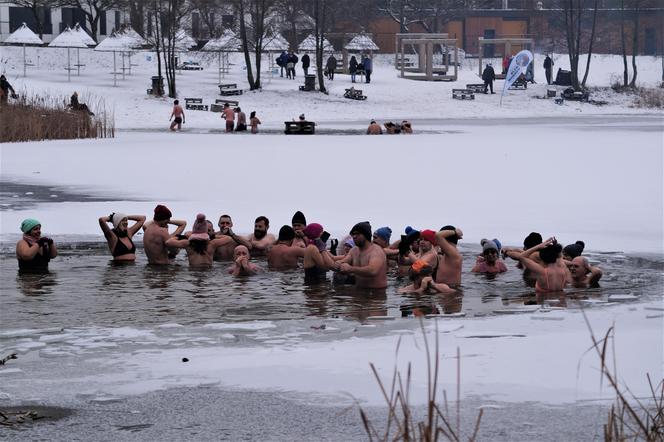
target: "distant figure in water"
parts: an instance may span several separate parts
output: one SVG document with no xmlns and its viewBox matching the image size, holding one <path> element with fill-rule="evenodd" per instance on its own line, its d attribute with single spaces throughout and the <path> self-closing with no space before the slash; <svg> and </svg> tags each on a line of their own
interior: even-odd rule
<svg viewBox="0 0 664 442">
<path fill-rule="evenodd" d="M 260 120 L 256 115 L 256 111 L 252 111 L 250 114 L 251 133 L 254 134 L 258 133 L 258 125 L 262 124 Z"/>
<path fill-rule="evenodd" d="M 381 127 L 375 120 L 371 120 L 370 124 L 367 129 L 366 134 L 371 135 L 381 135 L 382 131 Z"/>
<path fill-rule="evenodd" d="M 536 280 L 535 287 L 536 292 L 543 293 L 559 292 L 564 289 L 570 277 L 568 269 L 562 262 L 562 247 L 553 237 L 523 252 L 519 258 L 522 264 L 528 269 L 532 271 Z M 535 261 L 530 255 L 538 251 L 542 264 Z"/>
<path fill-rule="evenodd" d="M 170 126 L 170 131 L 176 131 L 175 127 L 177 126 L 177 130 L 181 130 L 182 124 L 186 123 L 185 122 L 185 114 L 183 108 L 179 104 L 179 100 L 175 100 L 171 116 L 170 115 L 169 121 L 173 120 Z"/>
<path fill-rule="evenodd" d="M 186 249 L 189 265 L 193 267 L 202 267 L 211 266 L 216 249 L 229 241 L 228 237 L 211 239 L 208 223 L 204 214 L 199 213 L 193 225 L 191 234 L 185 239 L 181 239 L 171 238 L 166 241 L 166 246 L 170 248 L 182 248 Z"/>
<path fill-rule="evenodd" d="M 240 107 L 236 107 L 234 112 L 237 113 L 237 122 L 235 130 L 236 132 L 241 131 L 246 131 L 247 127 L 246 114 L 242 111 Z"/>
<path fill-rule="evenodd" d="M 135 254 L 136 248 L 132 240 L 133 236 L 140 230 L 145 221 L 146 217 L 141 215 L 126 215 L 115 211 L 108 216 L 100 217 L 99 222 L 100 227 L 107 241 L 108 247 L 112 254 L 114 261 L 135 261 Z M 128 225 L 128 220 L 136 221 L 130 228 Z M 109 223 L 113 225 L 113 228 L 109 228 Z"/>
<path fill-rule="evenodd" d="M 234 251 L 234 261 L 233 265 L 227 271 L 234 276 L 251 276 L 263 271 L 263 269 L 259 266 L 250 262 L 249 249 L 243 245 L 238 245 Z"/>
<path fill-rule="evenodd" d="M 412 126 L 410 122 L 406 120 L 403 120 L 401 124 L 401 130 L 403 134 L 411 134 L 413 133 Z"/>
<path fill-rule="evenodd" d="M 41 237 L 41 224 L 37 219 L 27 218 L 21 224 L 21 230 L 24 236 L 16 243 L 16 255 L 18 262 L 20 272 L 28 272 L 32 271 L 39 272 L 47 271 L 49 261 L 57 256 L 57 249 L 53 240 L 47 237 Z"/>
<path fill-rule="evenodd" d="M 477 258 L 475 266 L 470 270 L 475 273 L 495 274 L 499 273 L 506 272 L 507 268 L 505 264 L 499 257 L 499 247 L 494 240 L 483 239 L 481 242 L 483 249 L 482 255 Z"/>
</svg>

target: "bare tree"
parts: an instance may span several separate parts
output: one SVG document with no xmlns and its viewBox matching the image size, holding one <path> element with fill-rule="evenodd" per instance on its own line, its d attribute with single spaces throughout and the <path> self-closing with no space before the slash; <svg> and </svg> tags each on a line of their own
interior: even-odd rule
<svg viewBox="0 0 664 442">
<path fill-rule="evenodd" d="M 628 69 L 626 50 L 625 22 L 625 9 L 624 0 L 621 0 L 621 44 L 623 64 L 623 87 L 627 87 L 628 85 L 629 74 Z"/>
<path fill-rule="evenodd" d="M 288 32 L 286 34 L 291 48 L 296 48 L 298 43 L 298 19 L 304 15 L 307 2 L 307 0 L 277 0 L 275 7 L 275 12 L 280 16 L 284 23 L 289 26 Z"/>
<path fill-rule="evenodd" d="M 144 22 L 145 24 L 145 0 L 127 0 L 126 6 L 128 7 L 129 11 L 130 24 L 133 29 L 138 33 L 143 36 L 145 35 Z"/>
<path fill-rule="evenodd" d="M 594 41 L 595 37 L 596 24 L 598 4 L 598 0 L 594 0 L 594 3 L 591 33 L 589 39 L 590 39 L 585 71 L 583 79 L 581 83 L 581 87 L 585 87 L 586 82 L 589 72 L 590 64 L 592 56 L 593 46 Z"/>
<path fill-rule="evenodd" d="M 58 7 L 62 6 L 62 1 L 54 0 L 2 0 L 0 3 L 10 3 L 21 7 L 28 8 L 31 12 L 35 20 L 37 33 L 41 39 L 44 33 L 44 29 L 46 22 L 46 14 L 49 13 L 48 8 Z"/>
<path fill-rule="evenodd" d="M 199 12 L 201 20 L 207 29 L 208 35 L 212 38 L 220 37 L 221 32 L 221 22 L 220 18 L 223 13 L 224 0 L 191 0 L 192 6 Z"/>
<path fill-rule="evenodd" d="M 97 42 L 98 25 L 101 18 L 104 13 L 114 8 L 122 7 L 124 3 L 123 0 L 64 0 L 63 4 L 66 5 L 81 9 L 85 15 L 90 27 L 90 32 L 93 39 Z"/>
<path fill-rule="evenodd" d="M 242 45 L 247 71 L 247 79 L 251 90 L 261 89 L 261 58 L 263 50 L 263 43 L 268 29 L 267 18 L 273 10 L 275 5 L 274 0 L 237 0 L 237 6 L 240 19 L 239 28 Z M 255 62 L 256 71 L 256 75 L 254 76 L 250 54 L 253 53 Z"/>
<path fill-rule="evenodd" d="M 158 76 L 162 77 L 162 62 L 164 67 L 163 71 L 166 76 L 169 97 L 173 98 L 177 98 L 176 77 L 176 65 L 177 61 L 175 55 L 177 51 L 176 40 L 176 36 L 183 20 L 191 11 L 192 6 L 191 3 L 185 0 L 152 0 L 149 4 L 152 15 L 154 33 L 152 39 L 157 55 L 158 63 Z"/>
<path fill-rule="evenodd" d="M 638 72 L 636 62 L 636 56 L 638 52 L 638 46 L 640 6 L 640 0 L 633 0 L 633 33 L 632 56 L 632 63 L 633 75 L 629 85 L 632 89 L 636 87 L 636 80 Z"/>
<path fill-rule="evenodd" d="M 576 91 L 581 89 L 579 81 L 579 72 L 578 68 L 581 48 L 581 30 L 582 16 L 584 8 L 584 0 L 562 0 L 562 10 L 564 17 L 565 34 L 570 65 L 570 70 L 572 86 Z"/>
<path fill-rule="evenodd" d="M 325 46 L 325 34 L 327 7 L 327 0 L 314 0 L 314 14 L 315 28 L 316 50 L 316 69 L 319 86 L 319 91 L 323 93 L 327 93 L 324 81 L 323 68 L 323 58 Z"/>
</svg>

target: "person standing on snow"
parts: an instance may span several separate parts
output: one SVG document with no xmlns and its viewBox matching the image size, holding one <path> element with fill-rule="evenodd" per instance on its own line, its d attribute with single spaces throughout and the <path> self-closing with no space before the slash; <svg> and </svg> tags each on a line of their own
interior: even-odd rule
<svg viewBox="0 0 664 442">
<path fill-rule="evenodd" d="M 488 92 L 488 88 L 490 88 L 491 94 L 495 93 L 493 89 L 493 82 L 495 79 L 495 71 L 490 63 L 486 65 L 486 66 L 482 74 L 482 79 L 484 82 L 484 93 L 487 94 Z"/>
</svg>

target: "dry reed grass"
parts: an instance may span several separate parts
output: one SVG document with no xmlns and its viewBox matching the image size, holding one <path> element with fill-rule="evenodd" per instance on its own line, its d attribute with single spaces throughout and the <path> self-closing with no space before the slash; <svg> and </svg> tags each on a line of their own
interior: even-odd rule
<svg viewBox="0 0 664 442">
<path fill-rule="evenodd" d="M 91 105 L 91 97 L 86 97 L 88 105 L 97 113 L 93 116 L 84 111 L 74 111 L 67 107 L 68 98 L 46 95 L 36 95 L 28 97 L 22 95 L 20 99 L 0 105 L 0 142 L 12 142 L 88 138 L 105 138 L 114 137 L 114 117 L 105 108 L 103 100 L 96 100 L 96 105 Z"/>
<path fill-rule="evenodd" d="M 428 442 L 437 441 L 441 439 L 456 442 L 463 439 L 460 421 L 460 378 L 461 374 L 460 357 L 460 351 L 458 346 L 456 356 L 457 364 L 456 383 L 457 387 L 456 396 L 456 413 L 454 420 L 449 411 L 446 391 L 443 389 L 443 405 L 439 404 L 437 396 L 439 373 L 439 341 L 438 326 L 436 322 L 434 361 L 431 357 L 431 351 L 422 319 L 420 323 L 425 348 L 427 367 L 427 395 L 426 414 L 423 420 L 415 423 L 410 403 L 411 363 L 408 364 L 405 380 L 395 365 L 388 391 L 374 364 L 369 364 L 376 379 L 388 409 L 388 415 L 385 429 L 379 432 L 360 405 L 359 410 L 360 416 L 370 441 L 424 441 Z M 474 427 L 472 435 L 467 438 L 475 442 L 484 410 L 480 409 Z M 396 351 L 397 355 L 401 342 L 399 338 Z"/>
<path fill-rule="evenodd" d="M 616 395 L 615 401 L 608 413 L 607 421 L 604 427 L 604 442 L 619 442 L 631 440 L 637 441 L 658 442 L 664 442 L 664 379 L 658 380 L 657 385 L 653 385 L 649 372 L 646 376 L 650 391 L 650 396 L 646 400 L 638 398 L 627 386 L 621 385 L 618 379 L 615 349 L 613 345 L 614 341 L 614 326 L 610 327 L 601 339 L 597 339 L 584 312 L 584 317 L 591 336 L 593 346 L 600 360 L 602 377 L 607 381 Z M 613 368 L 609 368 L 609 342 L 612 342 Z"/>
</svg>

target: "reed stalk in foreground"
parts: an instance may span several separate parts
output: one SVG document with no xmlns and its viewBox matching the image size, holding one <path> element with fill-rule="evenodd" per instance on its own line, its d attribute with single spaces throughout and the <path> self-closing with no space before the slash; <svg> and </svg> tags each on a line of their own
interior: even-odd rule
<svg viewBox="0 0 664 442">
<path fill-rule="evenodd" d="M 373 362 L 370 366 L 387 406 L 387 420 L 384 430 L 378 431 L 360 405 L 359 410 L 360 416 L 370 441 L 421 441 L 430 442 L 444 440 L 457 442 L 462 440 L 462 431 L 460 423 L 460 379 L 461 374 L 460 355 L 460 350 L 457 346 L 457 375 L 456 380 L 457 390 L 456 417 L 455 422 L 450 415 L 446 393 L 443 389 L 443 403 L 439 405 L 437 396 L 439 373 L 439 342 L 438 325 L 436 321 L 434 357 L 432 362 L 431 350 L 422 319 L 420 319 L 420 325 L 424 342 L 427 365 L 427 393 L 426 414 L 423 419 L 415 423 L 409 399 L 411 378 L 411 364 L 409 363 L 406 371 L 405 378 L 395 364 L 388 391 Z M 467 440 L 472 441 L 476 440 L 483 412 L 480 408 L 471 436 Z M 399 338 L 396 351 L 397 356 L 402 338 Z"/>
<path fill-rule="evenodd" d="M 664 379 L 658 379 L 655 387 L 649 373 L 645 374 L 651 391 L 646 403 L 633 394 L 629 387 L 621 384 L 618 379 L 614 339 L 615 330 L 612 325 L 601 339 L 597 339 L 584 312 L 584 318 L 591 336 L 592 343 L 601 363 L 600 371 L 616 395 L 615 401 L 608 413 L 607 421 L 604 427 L 604 441 L 613 442 L 632 440 L 638 441 L 664 442 Z M 612 343 L 613 369 L 609 368 L 608 355 L 609 339 Z"/>
</svg>

